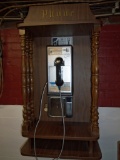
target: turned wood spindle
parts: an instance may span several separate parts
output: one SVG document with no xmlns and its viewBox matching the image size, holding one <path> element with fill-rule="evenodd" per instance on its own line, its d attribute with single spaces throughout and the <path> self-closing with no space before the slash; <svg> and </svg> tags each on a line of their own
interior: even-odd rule
<svg viewBox="0 0 120 160">
<path fill-rule="evenodd" d="M 99 126 L 98 121 L 99 117 L 98 110 L 98 47 L 99 33 L 98 31 L 94 31 L 92 35 L 92 75 L 91 79 L 92 83 L 92 101 L 91 116 L 92 130 L 92 134 L 97 135 L 99 135 Z"/>
<path fill-rule="evenodd" d="M 25 30 L 19 30 L 20 37 L 21 39 L 21 43 L 22 57 L 22 87 L 23 101 L 23 118 L 22 131 L 26 133 L 27 131 L 28 133 L 28 126 L 29 128 L 28 122 L 27 107 L 27 100 L 26 85 L 26 62 L 25 47 Z"/>
<path fill-rule="evenodd" d="M 26 60 L 26 92 L 27 98 L 26 96 L 27 100 L 27 112 L 29 127 L 31 123 L 31 115 L 30 100 L 30 67 L 29 63 L 30 65 L 29 58 L 29 51 L 30 53 L 29 48 L 29 37 L 28 32 L 25 37 L 26 37 L 25 42 L 25 46 Z"/>
<path fill-rule="evenodd" d="M 33 70 L 33 39 L 31 35 L 30 37 L 29 41 L 30 39 L 29 46 L 29 56 L 30 70 L 30 97 L 31 111 L 31 117 L 33 123 L 35 121 L 34 106 L 34 85 Z"/>
</svg>

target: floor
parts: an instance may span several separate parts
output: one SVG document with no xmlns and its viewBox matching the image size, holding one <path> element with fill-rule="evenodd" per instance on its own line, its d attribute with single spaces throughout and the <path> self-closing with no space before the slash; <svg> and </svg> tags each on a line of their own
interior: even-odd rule
<svg viewBox="0 0 120 160">
<path fill-rule="evenodd" d="M 35 160 L 35 158 L 33 157 L 27 157 L 21 156 L 20 151 L 20 147 L 22 146 L 26 139 L 21 136 L 22 113 L 22 106 L 18 105 L 0 105 L 0 160 Z M 117 141 L 120 140 L 120 108 L 109 108 L 105 107 L 107 108 L 99 108 L 99 113 L 100 121 L 99 119 L 100 127 L 100 139 L 99 141 L 103 156 L 102 160 L 117 160 Z M 53 159 L 43 158 L 39 158 L 39 160 L 51 160 Z"/>
</svg>

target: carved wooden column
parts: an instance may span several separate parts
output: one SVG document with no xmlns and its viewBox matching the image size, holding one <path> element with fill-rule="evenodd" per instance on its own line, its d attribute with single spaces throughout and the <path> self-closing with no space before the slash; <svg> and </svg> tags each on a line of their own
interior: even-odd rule
<svg viewBox="0 0 120 160">
<path fill-rule="evenodd" d="M 28 32 L 26 32 L 25 37 L 25 48 L 26 62 L 26 104 L 27 106 L 26 105 L 27 109 L 28 123 L 30 127 L 31 125 L 31 114 L 30 99 L 30 65 L 29 56 L 30 48 L 29 43 L 30 45 L 29 40 L 29 36 Z"/>
<path fill-rule="evenodd" d="M 23 97 L 23 116 L 22 133 L 23 135 L 27 135 L 28 132 L 30 128 L 34 123 L 35 119 L 34 112 L 34 98 L 33 75 L 33 43 L 31 35 L 29 35 L 29 33 L 22 29 L 20 29 L 19 32 L 21 39 L 22 58 L 22 79 Z"/>
<path fill-rule="evenodd" d="M 30 100 L 31 114 L 31 120 L 34 125 L 35 118 L 34 109 L 34 85 L 33 70 L 33 39 L 31 35 L 30 34 L 29 41 L 29 61 L 30 65 L 29 63 L 30 70 L 30 74 L 29 72 L 30 78 Z"/>
<path fill-rule="evenodd" d="M 22 133 L 26 135 L 28 131 L 29 125 L 28 121 L 27 104 L 27 93 L 26 88 L 27 82 L 26 78 L 27 80 L 27 77 L 26 72 L 27 74 L 26 67 L 26 59 L 25 44 L 26 46 L 25 39 L 25 30 L 21 29 L 20 28 L 19 32 L 21 39 L 21 43 L 22 57 L 22 87 L 23 101 L 23 120 L 22 129 Z"/>
<path fill-rule="evenodd" d="M 91 79 L 92 83 L 92 99 L 91 114 L 91 120 L 92 134 L 98 136 L 99 136 L 99 126 L 98 121 L 99 117 L 98 108 L 98 49 L 99 41 L 98 43 L 99 39 L 99 31 L 97 30 L 95 30 L 92 35 L 92 75 Z"/>
<path fill-rule="evenodd" d="M 22 129 L 22 133 L 24 136 L 27 135 L 28 132 L 30 128 L 34 123 L 35 119 L 34 112 L 34 98 L 33 75 L 33 43 L 31 35 L 29 35 L 29 33 L 24 30 L 20 29 L 19 32 L 21 39 L 22 58 L 22 79 L 23 97 L 23 120 Z"/>
</svg>

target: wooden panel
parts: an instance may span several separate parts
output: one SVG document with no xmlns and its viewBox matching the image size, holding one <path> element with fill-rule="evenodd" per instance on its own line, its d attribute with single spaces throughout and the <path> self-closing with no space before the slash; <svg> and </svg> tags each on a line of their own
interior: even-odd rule
<svg viewBox="0 0 120 160">
<path fill-rule="evenodd" d="M 90 44 L 90 37 L 88 36 L 81 36 L 79 37 L 74 37 L 73 55 L 73 75 L 74 87 L 73 106 L 74 112 L 73 110 L 74 118 L 75 120 L 80 121 L 89 121 L 90 115 L 91 96 L 91 92 L 90 90 L 91 84 L 90 80 L 91 81 L 90 77 L 91 75 L 91 61 Z"/>
<path fill-rule="evenodd" d="M 34 26 L 46 25 L 57 24 L 67 24 L 90 23 L 96 23 L 97 21 L 91 11 L 88 3 L 81 3 L 77 4 L 66 4 L 50 5 L 38 6 L 40 5 L 35 6 L 31 6 L 29 9 L 29 12 L 27 16 L 24 21 L 25 22 L 18 25 L 19 27 Z"/>
<path fill-rule="evenodd" d="M 28 28 L 31 33 L 36 37 L 44 37 L 55 36 L 53 37 L 58 36 L 69 36 L 67 35 L 71 36 L 86 35 L 90 35 L 91 33 L 92 27 L 93 29 L 93 24 L 88 24 L 90 25 L 86 24 L 64 24 L 60 25 L 61 24 L 57 25 L 49 25 L 33 26 L 35 27 L 31 26 Z"/>
<path fill-rule="evenodd" d="M 76 37 L 73 37 L 73 80 L 74 84 L 73 103 L 73 117 L 68 119 L 67 118 L 64 120 L 69 121 L 83 122 L 82 121 L 88 122 L 90 119 L 90 114 L 91 98 L 90 85 L 91 87 L 90 79 L 91 73 L 90 68 L 91 70 L 91 62 L 90 43 L 90 37 L 88 36 L 80 36 Z M 34 65 L 35 93 L 35 95 L 36 117 L 38 114 L 39 110 L 40 98 L 43 87 L 46 81 L 46 45 L 50 45 L 50 38 L 48 37 L 43 37 L 41 38 L 35 38 L 34 41 Z M 47 97 L 45 92 L 45 94 L 43 103 L 42 116 L 42 120 L 49 121 L 53 121 L 62 120 L 59 118 L 52 118 L 48 117 L 46 112 L 44 110 L 44 106 L 46 102 L 47 104 Z"/>
<path fill-rule="evenodd" d="M 79 140 L 86 141 L 84 140 L 90 141 L 94 141 L 98 139 L 98 137 L 96 136 L 92 136 L 91 131 L 90 123 L 84 122 L 81 123 L 77 122 L 66 122 L 65 125 L 65 139 L 68 140 Z M 36 138 L 47 139 L 62 139 L 63 137 L 63 126 L 62 122 L 53 122 L 47 121 L 49 122 L 45 121 L 41 121 L 38 126 L 37 129 L 35 138 L 36 136 Z M 35 137 L 34 136 L 35 125 L 29 132 L 27 136 L 27 137 L 31 138 Z M 26 138 L 26 135 L 25 136 Z"/>
</svg>

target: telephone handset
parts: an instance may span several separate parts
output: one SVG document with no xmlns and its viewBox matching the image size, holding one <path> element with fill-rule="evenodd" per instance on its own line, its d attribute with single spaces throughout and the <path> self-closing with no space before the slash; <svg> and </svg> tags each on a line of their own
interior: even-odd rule
<svg viewBox="0 0 120 160">
<path fill-rule="evenodd" d="M 56 67 L 56 81 L 55 82 L 58 87 L 61 87 L 64 83 L 63 79 L 62 78 L 62 73 L 61 66 L 64 66 L 64 62 L 62 58 L 61 57 L 57 57 L 54 62 L 54 64 Z"/>
</svg>

